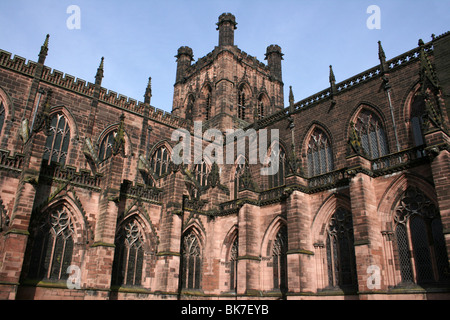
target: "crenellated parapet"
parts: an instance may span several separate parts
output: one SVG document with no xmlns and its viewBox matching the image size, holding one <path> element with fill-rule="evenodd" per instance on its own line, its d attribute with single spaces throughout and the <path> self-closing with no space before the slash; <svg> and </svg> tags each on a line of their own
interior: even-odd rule
<svg viewBox="0 0 450 320">
<path fill-rule="evenodd" d="M 93 97 L 95 89 L 95 84 L 51 68 L 44 66 L 41 78 L 42 82 L 82 95 L 88 97 Z M 145 103 L 128 97 L 111 90 L 101 87 L 99 97 L 99 102 L 142 116 L 146 107 Z M 12 58 L 12 54 L 6 51 L 0 50 L 0 68 L 7 69 L 32 78 L 35 74 L 37 63 L 16 55 Z M 184 126 L 185 121 L 175 116 L 168 112 L 150 106 L 149 119 L 154 120 L 172 127 L 179 127 Z"/>
</svg>

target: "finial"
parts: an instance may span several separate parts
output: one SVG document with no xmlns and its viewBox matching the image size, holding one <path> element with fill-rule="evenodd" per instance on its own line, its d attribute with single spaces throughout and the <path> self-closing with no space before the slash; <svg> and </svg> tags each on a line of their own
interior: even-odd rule
<svg viewBox="0 0 450 320">
<path fill-rule="evenodd" d="M 146 90 L 144 96 L 144 103 L 150 104 L 150 100 L 152 96 L 152 92 L 151 83 L 152 78 L 150 76 L 149 78 Z"/>
<path fill-rule="evenodd" d="M 378 41 L 378 52 L 381 68 L 381 72 L 383 75 L 388 71 L 388 67 L 386 63 L 386 56 L 384 50 L 382 46 L 381 41 Z"/>
<path fill-rule="evenodd" d="M 294 111 L 294 103 L 295 103 L 293 91 L 292 86 L 290 86 L 289 99 L 289 111 L 292 112 Z"/>
<path fill-rule="evenodd" d="M 44 42 L 44 45 L 42 45 L 46 48 L 48 48 L 49 40 L 50 35 L 48 34 L 47 33 L 46 38 Z"/>
<path fill-rule="evenodd" d="M 381 41 L 378 41 L 378 48 L 379 52 L 378 50 L 380 60 L 385 60 L 386 58 L 384 50 L 382 46 Z"/>
<path fill-rule="evenodd" d="M 336 85 L 336 81 L 332 66 L 332 65 L 329 66 L 330 70 L 329 81 L 330 82 L 331 92 L 332 98 L 336 93 L 337 92 Z"/>
<path fill-rule="evenodd" d="M 292 86 L 290 86 L 289 100 L 291 104 L 292 103 L 293 105 L 294 101 L 294 96 Z"/>
<path fill-rule="evenodd" d="M 333 70 L 332 65 L 329 66 L 330 69 L 330 73 L 329 78 L 330 84 L 333 83 L 335 83 L 336 80 L 335 77 Z"/>
<path fill-rule="evenodd" d="M 38 63 L 43 64 L 44 64 L 45 60 L 46 57 L 48 53 L 48 49 L 49 39 L 50 35 L 48 34 L 47 33 L 46 38 L 41 48 L 39 55 L 39 59 Z"/>
<path fill-rule="evenodd" d="M 95 79 L 96 79 L 96 83 L 97 85 L 101 85 L 102 79 L 104 76 L 104 57 L 102 57 L 101 60 L 101 62 L 97 70 L 97 73 Z"/>
</svg>

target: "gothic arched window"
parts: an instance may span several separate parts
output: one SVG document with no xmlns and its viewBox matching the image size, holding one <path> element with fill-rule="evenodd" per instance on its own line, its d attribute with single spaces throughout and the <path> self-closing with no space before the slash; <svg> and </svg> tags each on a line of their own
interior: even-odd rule
<svg viewBox="0 0 450 320">
<path fill-rule="evenodd" d="M 263 95 L 261 95 L 258 100 L 257 113 L 257 119 L 260 120 L 264 118 L 265 116 L 267 106 L 265 103 L 264 98 L 263 100 Z"/>
<path fill-rule="evenodd" d="M 163 146 L 159 148 L 153 154 L 150 161 L 150 165 L 156 177 L 160 177 L 166 174 L 169 170 L 170 158 L 169 150 L 164 146 Z"/>
<path fill-rule="evenodd" d="M 238 118 L 244 120 L 246 119 L 247 99 L 246 94 L 244 90 L 244 86 L 241 86 L 238 93 Z"/>
<path fill-rule="evenodd" d="M 413 138 L 414 146 L 420 146 L 424 144 L 423 130 L 424 118 L 426 111 L 425 102 L 422 96 L 416 95 L 411 105 L 411 112 L 410 117 L 411 127 L 411 131 Z"/>
<path fill-rule="evenodd" d="M 0 101 L 0 134 L 1 136 L 3 126 L 5 121 L 6 113 L 4 106 L 2 101 Z"/>
<path fill-rule="evenodd" d="M 307 154 L 308 168 L 309 177 L 320 175 L 332 171 L 334 168 L 333 157 L 331 144 L 327 136 L 323 131 L 319 129 L 315 129 L 309 141 L 308 146 Z"/>
<path fill-rule="evenodd" d="M 329 287 L 333 288 L 337 287 L 344 288 L 352 287 L 357 285 L 356 274 L 356 266 L 354 246 L 354 240 L 352 216 L 350 212 L 342 208 L 338 208 L 331 218 L 327 228 L 327 236 L 326 245 L 328 272 L 328 279 Z"/>
<path fill-rule="evenodd" d="M 272 251 L 272 260 L 273 282 L 273 288 L 281 290 L 281 292 L 285 292 L 287 289 L 287 251 L 288 247 L 287 236 L 287 228 L 284 224 L 278 232 L 274 241 Z"/>
<path fill-rule="evenodd" d="M 358 115 L 355 127 L 358 133 L 361 140 L 362 147 L 367 156 L 372 159 L 376 159 L 384 156 L 388 154 L 388 147 L 386 135 L 380 120 L 374 113 L 367 110 L 363 110 Z"/>
<path fill-rule="evenodd" d="M 269 189 L 274 188 L 285 185 L 286 163 L 286 154 L 283 148 L 280 146 L 278 149 L 277 155 L 273 153 L 275 152 L 272 148 L 272 155 L 276 160 L 274 161 L 278 161 L 278 171 L 276 172 L 272 175 L 268 175 L 269 183 Z"/>
<path fill-rule="evenodd" d="M 212 102 L 212 90 L 210 86 L 209 85 L 207 86 L 206 95 L 205 107 L 206 115 L 206 120 L 209 120 L 211 116 Z"/>
<path fill-rule="evenodd" d="M 32 246 L 29 275 L 27 276 L 31 279 L 63 280 L 68 278 L 67 268 L 71 265 L 74 242 L 74 229 L 72 220 L 68 211 L 64 206 L 60 206 L 46 215 L 39 223 L 33 231 L 32 236 Z"/>
<path fill-rule="evenodd" d="M 186 109 L 186 119 L 189 120 L 193 120 L 194 110 L 195 99 L 193 95 L 191 93 L 188 97 L 188 99 Z"/>
<path fill-rule="evenodd" d="M 117 133 L 116 129 L 115 131 L 111 132 L 106 136 L 103 139 L 100 145 L 99 152 L 99 157 L 100 161 L 103 161 L 110 158 L 112 156 L 113 152 L 113 148 L 117 134 Z"/>
<path fill-rule="evenodd" d="M 410 187 L 404 193 L 395 210 L 394 216 L 395 232 L 397 243 L 398 257 L 402 282 L 405 283 L 415 282 L 419 284 L 426 284 L 446 281 L 450 280 L 450 272 L 442 223 L 438 209 L 432 201 L 424 195 L 422 191 L 416 188 Z"/>
<path fill-rule="evenodd" d="M 242 161 L 242 163 L 239 163 L 236 168 L 234 176 L 234 199 L 237 199 L 238 197 L 240 182 L 241 176 L 243 175 L 246 165 L 246 161 Z"/>
<path fill-rule="evenodd" d="M 115 252 L 114 263 L 112 275 L 112 285 L 137 286 L 141 285 L 143 272 L 144 260 L 144 241 L 140 226 L 136 220 L 131 220 L 131 221 L 122 226 L 118 233 L 115 242 L 116 247 Z"/>
<path fill-rule="evenodd" d="M 202 252 L 199 241 L 197 237 L 192 230 L 183 237 L 182 260 L 182 273 L 181 277 L 182 285 L 182 289 L 200 289 L 201 285 Z"/>
<path fill-rule="evenodd" d="M 205 187 L 207 184 L 207 180 L 209 172 L 207 164 L 206 163 L 204 159 L 202 162 L 202 163 L 195 165 L 194 170 L 194 176 L 195 178 L 202 187 Z"/>
<path fill-rule="evenodd" d="M 50 128 L 50 134 L 48 135 L 44 149 L 43 159 L 47 161 L 49 165 L 53 162 L 56 163 L 65 164 L 68 153 L 68 151 L 70 140 L 70 128 L 68 123 L 66 119 L 62 113 L 58 113 L 53 115 Z"/>
<path fill-rule="evenodd" d="M 231 248 L 230 249 L 229 255 L 230 269 L 230 279 L 229 277 L 230 283 L 229 281 L 231 291 L 235 291 L 237 287 L 237 268 L 238 248 L 238 240 L 237 235 L 234 241 Z"/>
</svg>

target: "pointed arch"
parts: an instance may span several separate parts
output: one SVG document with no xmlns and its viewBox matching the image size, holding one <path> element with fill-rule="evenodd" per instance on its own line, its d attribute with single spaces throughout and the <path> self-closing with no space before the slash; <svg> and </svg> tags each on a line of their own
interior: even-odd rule
<svg viewBox="0 0 450 320">
<path fill-rule="evenodd" d="M 26 260 L 27 270 L 27 278 L 31 279 L 42 280 L 62 281 L 68 278 L 67 268 L 74 263 L 75 258 L 79 259 L 84 246 L 81 245 L 86 243 L 85 234 L 86 227 L 82 215 L 69 197 L 62 197 L 45 207 L 39 212 L 34 214 L 30 223 L 30 235 L 27 246 L 27 256 Z M 82 263 L 77 261 L 76 264 Z"/>
<path fill-rule="evenodd" d="M 402 109 L 403 117 L 409 139 L 409 145 L 415 147 L 420 146 L 425 144 L 424 136 L 424 132 L 423 132 L 427 114 L 425 100 L 422 94 L 421 89 L 421 83 L 416 83 L 411 89 L 405 99 L 404 105 Z M 417 155 L 420 157 L 424 155 L 423 153 Z"/>
<path fill-rule="evenodd" d="M 269 148 L 267 153 L 268 157 L 272 159 L 272 155 L 277 162 L 278 160 L 278 171 L 271 175 L 267 175 L 268 181 L 268 189 L 276 188 L 285 185 L 285 179 L 287 172 L 287 149 L 284 143 L 280 140 L 273 142 Z"/>
<path fill-rule="evenodd" d="M 196 290 L 201 289 L 203 254 L 203 245 L 200 230 L 194 226 L 190 226 L 183 234 L 182 240 L 181 261 L 181 288 L 184 290 Z"/>
<path fill-rule="evenodd" d="M 78 128 L 76 122 L 69 109 L 64 106 L 56 106 L 51 108 L 50 116 L 51 120 L 49 135 L 47 136 L 44 148 L 43 159 L 47 165 L 51 165 L 53 163 L 58 163 L 65 166 L 69 156 L 69 149 L 72 143 L 78 140 Z"/>
<path fill-rule="evenodd" d="M 389 284 L 393 286 L 410 283 L 414 283 L 427 286 L 437 281 L 450 281 L 447 274 L 449 270 L 447 254 L 443 237 L 441 219 L 437 203 L 437 197 L 432 183 L 424 178 L 412 173 L 399 175 L 387 188 L 385 192 L 381 197 L 377 210 L 379 212 L 383 236 L 384 252 L 386 259 L 391 259 L 395 264 L 387 264 L 388 268 L 387 272 Z"/>
<path fill-rule="evenodd" d="M 332 216 L 337 208 L 341 207 L 349 211 L 351 211 L 350 197 L 336 192 L 331 194 L 323 201 L 321 206 L 319 207 L 312 220 L 311 227 L 311 234 L 315 236 L 315 242 L 320 243 L 324 243 L 326 239 L 325 226 Z"/>
<path fill-rule="evenodd" d="M 201 187 L 206 187 L 208 183 L 208 176 L 211 171 L 212 166 L 212 162 L 207 156 L 203 156 L 202 161 L 201 163 L 193 164 L 192 171 L 194 177 Z"/>
<path fill-rule="evenodd" d="M 384 230 L 391 230 L 392 226 L 391 222 L 393 222 L 395 205 L 396 205 L 406 191 L 408 187 L 414 187 L 419 189 L 430 199 L 437 204 L 437 197 L 432 182 L 428 181 L 424 178 L 413 173 L 403 173 L 390 183 L 381 197 L 378 205 L 377 212 L 379 213 Z"/>
<path fill-rule="evenodd" d="M 186 97 L 184 105 L 185 107 L 185 119 L 190 121 L 194 120 L 194 118 L 196 110 L 196 95 L 193 93 L 188 93 Z"/>
<path fill-rule="evenodd" d="M 51 109 L 51 115 L 57 113 L 62 113 L 68 122 L 70 127 L 72 131 L 71 140 L 75 141 L 79 139 L 79 130 L 77 121 L 76 121 L 74 116 L 70 109 L 71 108 L 64 105 L 56 105 L 58 106 L 53 106 Z"/>
<path fill-rule="evenodd" d="M 206 121 L 210 120 L 214 115 L 213 112 L 213 85 L 208 81 L 207 80 L 202 87 L 201 92 L 201 105 L 203 110 L 204 116 Z"/>
<path fill-rule="evenodd" d="M 149 163 L 155 177 L 155 178 L 159 178 L 169 173 L 172 152 L 172 148 L 170 144 L 167 140 L 162 140 L 153 146 L 153 147 L 149 153 Z"/>
<path fill-rule="evenodd" d="M 331 133 L 325 126 L 317 122 L 313 122 L 306 134 L 301 153 L 306 155 L 306 162 L 307 168 L 308 176 L 311 177 L 327 173 L 334 170 L 334 153 Z"/>
<path fill-rule="evenodd" d="M 1 86 L 0 89 L 0 103 L 3 103 L 3 107 L 5 108 L 5 120 L 8 119 L 11 121 L 15 121 L 15 104 L 14 104 L 12 99 L 5 89 L 4 90 Z M 1 130 L 0 133 L 1 135 Z"/>
<path fill-rule="evenodd" d="M 230 180 L 231 184 L 231 188 L 233 191 L 231 194 L 233 198 L 231 199 L 238 199 L 240 180 L 246 168 L 248 168 L 248 161 L 244 155 L 240 154 L 239 154 L 236 160 L 232 170 Z"/>
<path fill-rule="evenodd" d="M 259 92 L 257 101 L 256 118 L 258 120 L 260 120 L 269 115 L 271 111 L 271 104 L 270 99 L 265 91 L 264 91 L 260 93 Z"/>
<path fill-rule="evenodd" d="M 366 103 L 361 103 L 351 119 L 348 131 L 348 135 L 350 135 L 350 131 L 353 127 L 361 140 L 362 147 L 365 154 L 371 159 L 376 159 L 389 154 L 389 148 L 388 139 L 386 131 L 386 122 L 382 113 L 374 107 Z"/>
<path fill-rule="evenodd" d="M 112 273 L 112 285 L 117 286 L 139 286 L 143 285 L 145 278 L 145 274 L 149 274 L 148 269 L 154 267 L 155 259 L 152 260 L 155 256 L 157 248 L 157 238 L 151 225 L 149 225 L 147 219 L 143 218 L 138 208 L 131 212 L 121 221 L 117 225 L 115 241 L 115 250 Z"/>
<path fill-rule="evenodd" d="M 422 190 L 415 187 L 409 186 L 397 202 L 393 211 L 392 229 L 395 239 L 394 249 L 397 263 L 397 267 L 400 272 L 401 283 L 416 283 L 420 285 L 427 286 L 437 283 L 450 283 L 450 270 L 443 229 L 441 218 L 437 203 L 426 196 Z"/>
<path fill-rule="evenodd" d="M 288 240 L 287 220 L 280 215 L 272 220 L 263 237 L 261 249 L 261 256 L 263 260 L 267 260 L 271 262 L 266 266 L 263 266 L 263 274 L 266 273 L 268 277 L 265 281 L 267 289 L 272 290 L 279 291 L 283 294 L 285 294 L 287 290 L 287 262 Z"/>
<path fill-rule="evenodd" d="M 221 250 L 221 259 L 224 263 L 225 267 L 225 275 L 226 281 L 228 285 L 226 289 L 232 292 L 235 292 L 237 287 L 237 270 L 238 258 L 239 254 L 238 252 L 239 244 L 238 225 L 232 225 L 234 226 L 230 229 L 225 237 Z"/>
<path fill-rule="evenodd" d="M 108 159 L 112 156 L 112 149 L 114 142 L 116 136 L 120 126 L 120 122 L 109 125 L 105 128 L 100 134 L 97 140 L 97 143 L 100 161 L 104 161 Z M 124 149 L 128 155 L 132 154 L 132 148 L 131 140 L 126 130 L 124 132 L 125 144 Z"/>
<path fill-rule="evenodd" d="M 271 222 L 267 228 L 262 239 L 260 251 L 260 255 L 263 257 L 270 257 L 273 247 L 273 241 L 276 237 L 276 236 L 279 231 L 283 226 L 287 226 L 287 220 L 281 215 L 277 215 Z"/>
<path fill-rule="evenodd" d="M 242 81 L 237 87 L 238 92 L 237 95 L 238 99 L 237 103 L 238 105 L 238 118 L 242 120 L 247 120 L 252 119 L 252 116 L 250 108 L 251 104 L 252 95 L 252 91 L 250 86 L 246 81 Z"/>
<path fill-rule="evenodd" d="M 357 286 L 356 273 L 356 261 L 354 245 L 353 222 L 351 210 L 350 198 L 346 195 L 338 193 L 333 193 L 327 197 L 319 208 L 314 216 L 311 227 L 311 233 L 315 237 L 314 241 L 316 265 L 318 272 L 317 280 L 319 289 L 338 289 L 351 292 L 355 291 Z"/>
</svg>

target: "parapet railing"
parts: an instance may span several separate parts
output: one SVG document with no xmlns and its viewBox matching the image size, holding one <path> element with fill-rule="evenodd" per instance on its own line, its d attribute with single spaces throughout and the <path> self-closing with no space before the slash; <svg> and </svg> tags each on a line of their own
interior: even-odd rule
<svg viewBox="0 0 450 320">
<path fill-rule="evenodd" d="M 17 153 L 13 155 L 10 155 L 10 151 L 2 150 L 0 148 L 0 168 L 15 171 L 21 171 L 23 164 L 24 156 L 23 154 L 19 154 Z"/>
<path fill-rule="evenodd" d="M 395 153 L 390 154 L 371 161 L 371 168 L 374 175 L 377 176 L 385 174 L 403 169 L 407 166 L 413 165 L 418 162 L 427 161 L 428 158 L 424 145 L 408 149 Z"/>
</svg>

